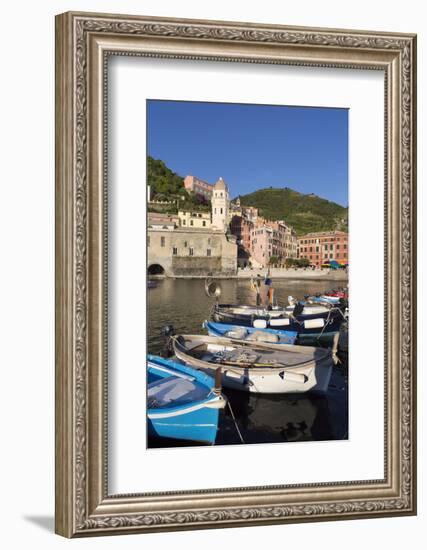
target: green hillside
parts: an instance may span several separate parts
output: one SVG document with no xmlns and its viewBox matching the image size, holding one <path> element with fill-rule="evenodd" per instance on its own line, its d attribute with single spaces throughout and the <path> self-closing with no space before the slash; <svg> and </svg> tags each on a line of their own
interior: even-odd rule
<svg viewBox="0 0 427 550">
<path fill-rule="evenodd" d="M 284 220 L 295 229 L 299 236 L 314 231 L 340 230 L 348 231 L 348 209 L 340 205 L 312 194 L 305 195 L 286 187 L 284 188 L 272 188 L 262 189 L 240 197 L 241 204 L 245 206 L 253 206 L 258 208 L 261 216 L 271 220 Z"/>
<path fill-rule="evenodd" d="M 172 206 L 158 206 L 153 204 L 149 205 L 149 211 L 162 211 L 172 213 L 176 213 L 179 204 L 179 209 L 198 210 L 210 210 L 210 203 L 204 201 L 198 197 L 188 193 L 184 187 L 183 178 L 168 168 L 165 163 L 161 160 L 148 156 L 147 161 L 147 185 L 150 185 L 151 193 L 151 199 L 158 201 L 169 201 L 175 204 Z"/>
</svg>

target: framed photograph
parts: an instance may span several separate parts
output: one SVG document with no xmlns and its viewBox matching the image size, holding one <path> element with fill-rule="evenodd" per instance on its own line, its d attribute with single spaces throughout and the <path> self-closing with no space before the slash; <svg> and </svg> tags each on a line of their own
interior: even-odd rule
<svg viewBox="0 0 427 550">
<path fill-rule="evenodd" d="M 56 533 L 69 537 L 407 515 L 416 514 L 416 299 L 416 193 L 416 35 L 68 12 L 56 17 Z"/>
</svg>

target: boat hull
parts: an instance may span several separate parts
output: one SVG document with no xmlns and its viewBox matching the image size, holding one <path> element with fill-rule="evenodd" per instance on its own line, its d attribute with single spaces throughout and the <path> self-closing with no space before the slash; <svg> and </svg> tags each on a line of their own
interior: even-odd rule
<svg viewBox="0 0 427 550">
<path fill-rule="evenodd" d="M 214 376 L 217 370 L 221 368 L 221 382 L 224 387 L 252 393 L 275 394 L 293 393 L 297 394 L 311 392 L 326 393 L 332 373 L 333 363 L 332 353 L 322 348 L 303 348 L 299 346 L 258 343 L 254 346 L 242 341 L 237 341 L 227 338 L 205 337 L 206 352 L 200 352 L 200 347 L 203 343 L 203 336 L 180 336 L 172 339 L 174 353 L 177 359 L 197 369 L 201 370 L 210 376 Z M 287 353 L 295 356 L 301 354 L 302 359 L 293 365 L 289 363 L 276 364 L 272 366 L 262 365 L 262 358 L 259 364 L 218 363 L 213 360 L 216 353 L 222 354 L 228 351 L 242 348 L 243 343 L 243 351 L 266 352 L 266 358 L 275 353 L 285 353 L 278 348 L 287 348 Z M 309 358 L 302 358 L 305 353 Z M 195 356 L 192 348 L 197 351 Z"/>
<path fill-rule="evenodd" d="M 158 438 L 158 437 L 182 440 L 210 444 L 214 444 L 216 437 L 218 425 L 219 408 L 211 408 L 204 404 L 199 406 L 187 407 L 175 414 L 173 412 L 149 411 L 147 415 L 148 417 L 148 436 Z"/>
<path fill-rule="evenodd" d="M 291 331 L 300 334 L 308 334 L 317 335 L 323 332 L 337 332 L 345 318 L 338 308 L 331 309 L 325 312 L 308 315 L 298 315 L 295 317 L 284 315 L 275 315 L 265 310 L 259 310 L 259 313 L 253 313 L 253 308 L 248 308 L 248 313 L 231 313 L 226 309 L 233 306 L 224 306 L 220 305 L 215 307 L 212 317 L 215 322 L 233 325 L 238 325 L 248 327 L 253 327 L 256 321 L 265 321 L 266 327 L 276 330 Z"/>
<path fill-rule="evenodd" d="M 222 395 L 214 392 L 214 378 L 189 366 L 156 356 L 148 355 L 147 360 L 148 375 L 158 380 L 177 376 L 194 382 L 204 389 L 205 393 L 204 398 L 185 403 L 173 402 L 167 406 L 156 408 L 147 408 L 147 432 L 149 437 L 158 438 L 165 438 L 183 440 L 209 444 L 214 444 L 218 428 L 219 410 L 225 406 L 226 401 Z"/>
<path fill-rule="evenodd" d="M 333 365 L 332 360 L 320 364 L 291 371 L 284 369 L 279 369 L 275 372 L 265 373 L 258 372 L 254 369 L 248 369 L 243 373 L 237 372 L 232 369 L 224 369 L 221 380 L 224 387 L 245 392 L 265 394 L 298 394 L 312 392 L 323 394 L 327 392 L 332 372 Z M 204 371 L 209 374 L 213 375 L 215 371 L 208 368 Z"/>
<path fill-rule="evenodd" d="M 276 345 L 294 344 L 297 338 L 297 332 L 289 331 L 283 331 L 271 329 L 259 329 L 251 327 L 242 327 L 247 329 L 249 333 L 261 332 L 265 332 L 269 334 L 276 335 L 281 339 Z M 239 325 L 226 324 L 222 323 L 216 323 L 204 321 L 203 327 L 207 330 L 209 335 L 214 336 L 227 337 L 227 332 L 234 330 L 232 329 L 240 328 Z"/>
</svg>

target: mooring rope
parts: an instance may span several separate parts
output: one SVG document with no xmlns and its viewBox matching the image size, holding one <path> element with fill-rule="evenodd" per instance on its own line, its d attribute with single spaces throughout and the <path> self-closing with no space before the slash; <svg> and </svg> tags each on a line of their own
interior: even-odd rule
<svg viewBox="0 0 427 550">
<path fill-rule="evenodd" d="M 227 403 L 237 432 L 239 436 L 241 443 L 243 443 L 244 445 L 245 442 L 242 435 L 237 423 L 234 413 L 232 409 L 231 404 L 229 399 L 227 399 Z"/>
</svg>

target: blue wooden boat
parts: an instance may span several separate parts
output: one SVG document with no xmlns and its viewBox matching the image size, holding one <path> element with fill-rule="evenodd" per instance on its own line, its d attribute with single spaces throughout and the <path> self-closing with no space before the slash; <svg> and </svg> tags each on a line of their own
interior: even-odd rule
<svg viewBox="0 0 427 550">
<path fill-rule="evenodd" d="M 298 303 L 294 306 L 290 306 L 285 308 L 275 307 L 270 310 L 261 307 L 242 305 L 216 304 L 214 308 L 212 318 L 214 322 L 263 329 L 270 329 L 288 331 L 296 331 L 299 335 L 310 335 L 315 337 L 326 332 L 331 333 L 337 332 L 345 318 L 344 313 L 340 307 L 333 307 L 313 304 L 313 305 Z"/>
<path fill-rule="evenodd" d="M 219 410 L 226 405 L 226 400 L 221 394 L 219 386 L 220 372 L 217 383 L 211 376 L 185 365 L 153 355 L 147 355 L 147 402 L 148 436 L 156 438 L 160 437 L 214 444 L 218 427 Z"/>
<path fill-rule="evenodd" d="M 202 326 L 208 331 L 209 336 L 223 336 L 234 339 L 260 341 L 279 344 L 295 344 L 298 334 L 296 331 L 288 331 L 269 329 L 258 329 L 253 327 L 249 327 L 205 321 Z"/>
</svg>

